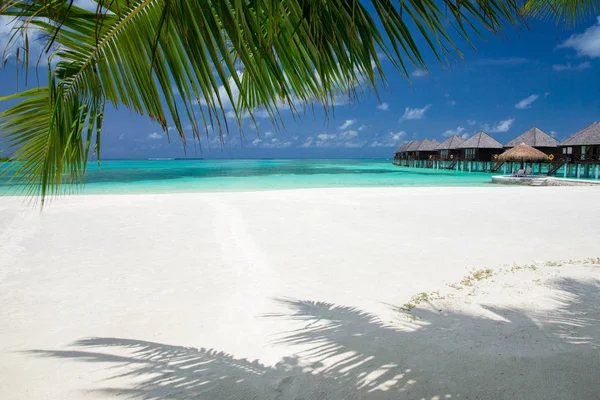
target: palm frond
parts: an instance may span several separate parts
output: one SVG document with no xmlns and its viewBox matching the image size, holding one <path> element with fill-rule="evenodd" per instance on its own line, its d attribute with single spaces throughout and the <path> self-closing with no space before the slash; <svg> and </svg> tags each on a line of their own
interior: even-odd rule
<svg viewBox="0 0 600 400">
<path fill-rule="evenodd" d="M 514 0 L 467 0 L 463 1 L 405 0 L 398 2 L 391 0 L 287 0 L 96 0 L 96 9 L 86 10 L 75 6 L 73 0 L 2 0 L 0 4 L 0 15 L 18 17 L 22 30 L 31 25 L 44 33 L 48 57 L 59 61 L 55 64 L 49 63 L 48 87 L 30 90 L 1 100 L 21 101 L 0 115 L 0 135 L 5 137 L 19 166 L 14 176 L 30 194 L 39 194 L 41 198 L 58 193 L 63 183 L 81 183 L 92 144 L 99 159 L 102 121 L 106 102 L 116 108 L 125 107 L 157 121 L 166 133 L 171 120 L 185 144 L 184 126 L 190 125 L 194 138 L 199 139 L 205 125 L 216 125 L 220 134 L 229 129 L 222 97 L 226 97 L 239 119 L 259 108 L 266 110 L 275 123 L 278 119 L 278 110 L 284 106 L 296 111 L 296 107 L 316 102 L 329 109 L 340 95 L 355 97 L 359 90 L 376 89 L 380 81 L 385 82 L 380 54 L 389 59 L 400 72 L 408 77 L 408 65 L 426 70 L 423 49 L 417 44 L 420 37 L 439 62 L 462 55 L 454 39 L 455 35 L 470 44 L 470 36 L 486 30 L 497 34 L 509 26 L 518 26 L 523 18 L 521 4 Z M 196 118 L 196 103 L 204 104 Z"/>
</svg>

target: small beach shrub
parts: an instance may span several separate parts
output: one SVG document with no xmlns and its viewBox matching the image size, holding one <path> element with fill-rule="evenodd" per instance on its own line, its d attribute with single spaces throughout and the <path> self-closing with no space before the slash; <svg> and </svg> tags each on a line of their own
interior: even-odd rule
<svg viewBox="0 0 600 400">
<path fill-rule="evenodd" d="M 425 302 L 430 302 L 436 300 L 442 300 L 446 297 L 439 295 L 441 294 L 437 291 L 429 293 L 423 292 L 417 295 L 412 296 L 409 302 L 405 303 L 402 308 L 408 311 L 412 310 L 419 304 Z"/>
</svg>

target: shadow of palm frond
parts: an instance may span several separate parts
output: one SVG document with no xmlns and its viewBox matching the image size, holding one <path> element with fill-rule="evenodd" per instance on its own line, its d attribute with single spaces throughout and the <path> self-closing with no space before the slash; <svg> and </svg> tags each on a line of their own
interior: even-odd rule
<svg viewBox="0 0 600 400">
<path fill-rule="evenodd" d="M 600 358 L 598 343 L 600 281 L 583 281 L 564 279 L 554 282 L 559 294 L 555 300 L 558 306 L 547 312 L 491 307 L 486 308 L 487 317 L 422 309 L 417 312 L 421 322 L 414 330 L 383 323 L 377 316 L 356 308 L 321 302 L 287 299 L 275 299 L 290 312 L 267 316 L 294 321 L 301 326 L 281 334 L 274 345 L 296 349 L 294 357 L 285 357 L 273 367 L 212 349 L 199 349 L 123 338 L 87 338 L 74 343 L 75 351 L 30 351 L 36 355 L 108 363 L 114 368 L 111 379 L 124 383 L 124 387 L 110 387 L 102 390 L 109 398 L 118 394 L 146 400 L 168 398 L 233 399 L 430 399 L 438 398 L 557 399 L 595 398 L 600 391 Z"/>
</svg>

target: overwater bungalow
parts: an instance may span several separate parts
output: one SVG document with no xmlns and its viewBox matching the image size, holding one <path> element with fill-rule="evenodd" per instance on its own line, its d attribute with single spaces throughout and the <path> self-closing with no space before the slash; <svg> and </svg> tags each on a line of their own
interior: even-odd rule
<svg viewBox="0 0 600 400">
<path fill-rule="evenodd" d="M 437 155 L 438 168 L 448 169 L 452 169 L 456 166 L 458 161 L 460 157 L 461 150 L 458 149 L 458 146 L 464 143 L 465 139 L 455 135 L 453 135 L 444 141 L 436 147 Z"/>
<path fill-rule="evenodd" d="M 537 127 L 533 127 L 517 137 L 513 139 L 504 146 L 506 148 L 512 148 L 520 144 L 524 143 L 543 152 L 548 155 L 553 155 L 553 159 L 560 156 L 559 143 L 557 140 Z"/>
<path fill-rule="evenodd" d="M 413 160 L 417 159 L 416 154 L 416 149 L 418 148 L 422 141 L 416 140 L 410 144 L 410 145 L 405 148 L 406 155 L 406 159 L 409 160 Z"/>
<path fill-rule="evenodd" d="M 566 160 L 571 162 L 586 163 L 600 163 L 600 122 L 595 122 L 565 140 L 559 144 L 565 159 Z"/>
<path fill-rule="evenodd" d="M 435 139 L 431 140 L 425 138 L 419 145 L 416 149 L 416 159 L 421 160 L 429 160 L 433 159 L 437 152 L 436 147 L 440 144 Z"/>
<path fill-rule="evenodd" d="M 495 165 L 498 164 L 497 159 L 498 157 L 503 151 L 504 146 L 499 142 L 483 131 L 482 130 L 456 147 L 461 151 L 462 168 L 469 171 L 479 171 L 483 172 L 492 171 Z"/>
<path fill-rule="evenodd" d="M 412 141 L 404 144 L 397 149 L 394 156 L 394 163 L 401 166 L 444 169 L 454 169 L 458 171 L 483 172 L 498 172 L 502 169 L 504 173 L 514 172 L 514 168 L 526 162 L 536 175 L 554 175 L 571 178 L 591 178 L 600 179 L 600 122 L 595 122 L 588 126 L 559 144 L 554 138 L 536 127 L 531 128 L 509 142 L 504 146 L 494 138 L 482 131 L 468 139 L 464 140 L 457 136 L 452 136 L 440 144 L 433 140 Z M 545 153 L 549 158 L 533 162 L 525 160 L 510 161 L 498 157 L 506 149 L 513 148 L 523 143 Z"/>
<path fill-rule="evenodd" d="M 406 159 L 402 161 L 400 165 L 412 167 L 433 168 L 435 159 L 437 158 L 437 152 L 436 147 L 440 144 L 435 140 L 425 139 L 421 141 L 414 141 L 403 150 L 406 152 Z"/>
<path fill-rule="evenodd" d="M 568 177 L 582 177 L 600 179 L 600 122 L 595 122 L 558 144 L 562 151 L 564 165 L 562 168 L 563 176 Z M 559 171 L 550 171 L 558 174 Z"/>
<path fill-rule="evenodd" d="M 406 149 L 415 141 L 410 141 L 401 145 L 394 153 L 394 164 L 397 165 L 402 165 L 406 164 L 404 162 L 407 158 L 407 153 Z"/>
</svg>

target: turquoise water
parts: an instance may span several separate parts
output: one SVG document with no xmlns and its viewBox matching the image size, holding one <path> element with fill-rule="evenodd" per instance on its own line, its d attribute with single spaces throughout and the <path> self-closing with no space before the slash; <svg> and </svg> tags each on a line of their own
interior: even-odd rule
<svg viewBox="0 0 600 400">
<path fill-rule="evenodd" d="M 102 161 L 100 168 L 94 163 L 90 163 L 84 189 L 79 192 L 85 194 L 118 193 L 161 193 L 184 192 L 266 190 L 306 188 L 373 187 L 426 186 L 488 186 L 492 174 L 395 167 L 390 160 L 353 160 L 110 160 Z M 6 180 L 0 183 L 0 193 L 9 195 L 12 191 Z"/>
</svg>

